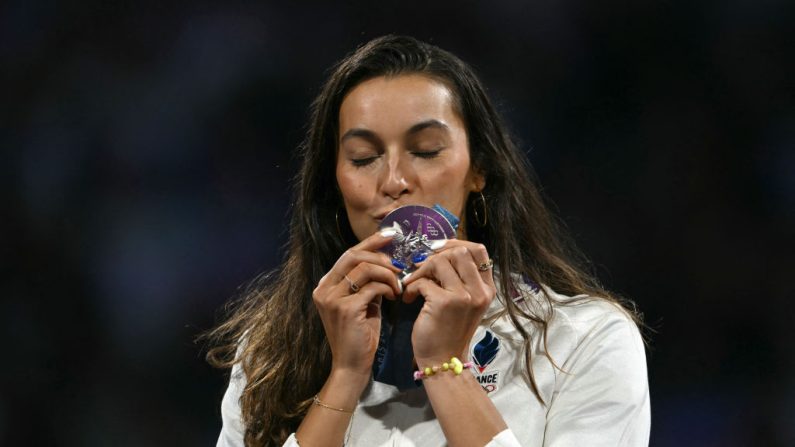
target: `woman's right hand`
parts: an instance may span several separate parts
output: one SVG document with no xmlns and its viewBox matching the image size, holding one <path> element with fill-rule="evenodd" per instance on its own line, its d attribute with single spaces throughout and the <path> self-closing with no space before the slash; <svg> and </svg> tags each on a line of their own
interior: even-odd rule
<svg viewBox="0 0 795 447">
<path fill-rule="evenodd" d="M 381 314 L 380 309 L 382 297 L 393 300 L 403 291 L 396 275 L 400 270 L 392 265 L 388 256 L 377 250 L 390 242 L 395 233 L 387 230 L 374 234 L 348 250 L 340 257 L 332 268 L 319 282 L 312 295 L 322 321 L 332 354 L 332 372 L 352 374 L 369 379 L 372 364 L 379 340 L 381 324 Z"/>
</svg>

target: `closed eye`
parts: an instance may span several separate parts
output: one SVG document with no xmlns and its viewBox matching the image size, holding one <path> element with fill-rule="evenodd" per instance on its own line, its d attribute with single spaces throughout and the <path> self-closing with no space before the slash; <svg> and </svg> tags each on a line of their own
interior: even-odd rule
<svg viewBox="0 0 795 447">
<path fill-rule="evenodd" d="M 436 158 L 440 153 L 442 149 L 440 147 L 440 149 L 429 151 L 416 151 L 412 152 L 413 155 L 420 158 L 429 159 Z"/>
<path fill-rule="evenodd" d="M 355 159 L 351 159 L 352 164 L 357 167 L 361 167 L 366 166 L 372 163 L 377 159 L 380 157 L 378 156 L 374 156 L 370 157 Z"/>
</svg>

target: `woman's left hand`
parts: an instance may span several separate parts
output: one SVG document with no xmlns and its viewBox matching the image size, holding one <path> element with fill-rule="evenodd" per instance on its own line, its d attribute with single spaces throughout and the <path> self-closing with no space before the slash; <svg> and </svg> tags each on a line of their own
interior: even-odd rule
<svg viewBox="0 0 795 447">
<path fill-rule="evenodd" d="M 459 240 L 448 240 L 444 247 L 424 261 L 416 271 L 403 281 L 404 286 L 403 301 L 408 303 L 412 302 L 420 295 L 424 297 L 425 303 L 413 327 L 412 341 L 416 362 L 422 367 L 440 364 L 455 356 L 465 359 L 469 343 L 484 314 L 496 294 L 490 258 L 486 248 L 481 244 Z"/>
</svg>

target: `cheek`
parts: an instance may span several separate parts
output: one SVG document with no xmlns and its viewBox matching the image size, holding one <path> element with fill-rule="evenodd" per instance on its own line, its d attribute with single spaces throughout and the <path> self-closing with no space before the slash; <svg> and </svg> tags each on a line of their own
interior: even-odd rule
<svg viewBox="0 0 795 447">
<path fill-rule="evenodd" d="M 354 209 L 366 207 L 370 201 L 373 190 L 373 187 L 369 183 L 358 176 L 350 176 L 342 174 L 344 175 L 338 175 L 338 184 L 344 200 L 347 205 Z"/>
<path fill-rule="evenodd" d="M 470 165 L 468 156 L 464 154 L 459 156 L 448 165 L 438 177 L 440 182 L 447 186 L 448 189 L 458 189 L 450 186 L 461 186 L 466 187 L 469 177 Z"/>
<path fill-rule="evenodd" d="M 469 174 L 469 162 L 468 157 L 461 157 L 452 163 L 433 176 L 432 185 L 428 184 L 438 198 L 444 200 L 454 213 L 461 214 L 463 210 L 464 203 L 471 189 Z"/>
</svg>

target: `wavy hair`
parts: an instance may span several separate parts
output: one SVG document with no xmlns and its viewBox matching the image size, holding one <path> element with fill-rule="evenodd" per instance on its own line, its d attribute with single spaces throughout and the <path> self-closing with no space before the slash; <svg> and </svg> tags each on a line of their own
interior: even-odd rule
<svg viewBox="0 0 795 447">
<path fill-rule="evenodd" d="M 499 275 L 498 288 L 504 291 L 517 290 L 512 278 L 521 275 L 568 296 L 583 295 L 602 298 L 624 307 L 636 323 L 641 323 L 632 303 L 606 291 L 589 271 L 589 264 L 572 243 L 557 218 L 548 210 L 529 161 L 513 142 L 500 117 L 472 69 L 453 54 L 408 36 L 383 36 L 366 43 L 335 65 L 312 106 L 306 138 L 299 148 L 302 165 L 294 183 L 294 195 L 285 260 L 276 271 L 256 277 L 226 309 L 225 321 L 204 335 L 211 345 L 206 357 L 213 366 L 227 369 L 239 363 L 247 381 L 240 400 L 246 446 L 279 446 L 296 429 L 330 372 L 331 355 L 322 324 L 310 293 L 343 252 L 357 242 L 348 223 L 335 177 L 340 107 L 345 95 L 364 80 L 418 73 L 444 83 L 452 93 L 455 111 L 460 115 L 467 132 L 472 166 L 487 178 L 483 192 L 488 219 L 484 226 L 467 225 L 469 240 L 485 244 L 500 272 L 510 272 L 518 275 Z M 524 373 L 532 391 L 542 403 L 531 366 L 533 338 L 525 322 L 532 321 L 546 344 L 547 327 L 551 317 L 551 306 L 526 309 L 507 299 L 505 312 L 524 341 Z M 469 196 L 465 213 L 467 222 L 473 222 L 475 200 L 480 201 L 479 194 Z"/>
</svg>

